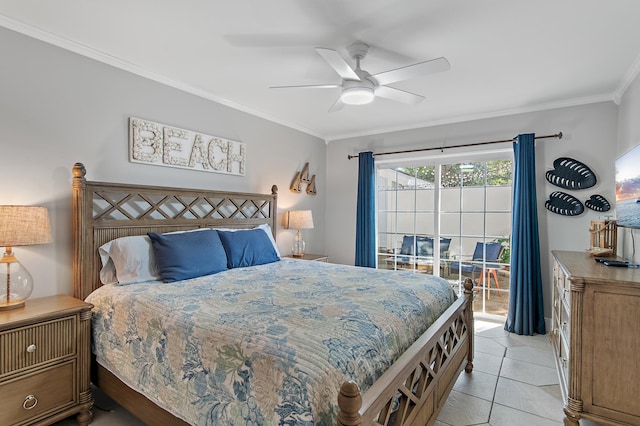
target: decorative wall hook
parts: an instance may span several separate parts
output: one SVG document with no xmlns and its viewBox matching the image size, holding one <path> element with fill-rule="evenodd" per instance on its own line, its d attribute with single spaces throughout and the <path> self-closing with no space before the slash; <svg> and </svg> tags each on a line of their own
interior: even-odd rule
<svg viewBox="0 0 640 426">
<path fill-rule="evenodd" d="M 301 173 L 297 171 L 296 175 L 291 184 L 290 189 L 293 192 L 300 193 L 301 191 Z"/>
<path fill-rule="evenodd" d="M 300 174 L 300 180 L 305 183 L 309 183 L 310 182 L 309 173 L 309 164 L 310 163 L 306 162 Z"/>
<path fill-rule="evenodd" d="M 316 194 L 315 175 L 313 175 L 310 180 L 307 186 L 306 191 L 307 194 L 314 195 Z"/>
</svg>

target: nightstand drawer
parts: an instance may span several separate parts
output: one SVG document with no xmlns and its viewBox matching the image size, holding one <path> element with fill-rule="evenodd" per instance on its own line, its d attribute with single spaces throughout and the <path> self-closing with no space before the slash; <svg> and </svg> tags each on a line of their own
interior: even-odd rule
<svg viewBox="0 0 640 426">
<path fill-rule="evenodd" d="M 71 406 L 77 403 L 74 397 L 77 393 L 74 387 L 76 366 L 75 360 L 63 364 L 43 369 L 34 374 L 23 376 L 0 384 L 0 399 L 3 407 L 0 411 L 0 424 L 9 425 L 26 424 L 40 416 L 45 416 L 66 406 Z"/>
<path fill-rule="evenodd" d="M 71 316 L 40 323 L 0 333 L 0 378 L 11 373 L 76 354 L 76 316 Z"/>
</svg>

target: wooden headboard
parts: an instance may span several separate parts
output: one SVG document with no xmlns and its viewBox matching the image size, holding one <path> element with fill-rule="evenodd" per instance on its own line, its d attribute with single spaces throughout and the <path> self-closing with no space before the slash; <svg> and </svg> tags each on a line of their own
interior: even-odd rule
<svg viewBox="0 0 640 426">
<path fill-rule="evenodd" d="M 73 296 L 83 300 L 91 293 L 102 285 L 99 279 L 101 264 L 97 249 L 103 244 L 120 236 L 145 235 L 149 232 L 162 233 L 208 227 L 251 228 L 261 224 L 270 224 L 275 239 L 277 220 L 277 185 L 272 185 L 271 194 L 256 194 L 114 183 L 94 182 L 85 180 L 86 170 L 82 163 L 76 163 L 73 167 Z"/>
</svg>

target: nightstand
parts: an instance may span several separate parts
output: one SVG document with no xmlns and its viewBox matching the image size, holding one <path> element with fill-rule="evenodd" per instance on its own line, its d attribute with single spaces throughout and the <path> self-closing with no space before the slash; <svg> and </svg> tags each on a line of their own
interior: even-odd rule
<svg viewBox="0 0 640 426">
<path fill-rule="evenodd" d="M 68 296 L 60 295 L 27 300 L 24 308 L 0 312 L 0 399 L 2 406 L 0 413 L 0 425 L 49 425 L 77 413 L 78 424 L 83 426 L 91 423 L 93 402 L 90 385 L 90 322 L 92 305 Z"/>
<path fill-rule="evenodd" d="M 301 257 L 295 257 L 290 255 L 284 257 L 290 258 L 304 260 L 315 261 L 324 262 L 328 262 L 328 256 L 326 255 L 312 254 L 305 254 Z"/>
</svg>

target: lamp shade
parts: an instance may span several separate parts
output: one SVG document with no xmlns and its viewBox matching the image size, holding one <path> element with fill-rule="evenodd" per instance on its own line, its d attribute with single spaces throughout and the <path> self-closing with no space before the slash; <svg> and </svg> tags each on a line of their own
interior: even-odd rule
<svg viewBox="0 0 640 426">
<path fill-rule="evenodd" d="M 312 210 L 295 210 L 293 211 L 289 211 L 288 216 L 288 229 L 313 229 L 314 227 L 312 215 Z"/>
<path fill-rule="evenodd" d="M 0 207 L 0 247 L 7 247 L 46 244 L 52 242 L 50 223 L 47 209 L 45 207 L 29 206 L 4 205 Z"/>
<path fill-rule="evenodd" d="M 6 251 L 0 260 L 0 311 L 22 308 L 33 289 L 33 280 L 31 275 L 15 256 L 12 250 L 12 246 L 24 246 L 50 243 L 52 240 L 49 219 L 47 209 L 43 207 L 5 205 L 0 207 L 0 246 L 6 247 Z"/>
</svg>

